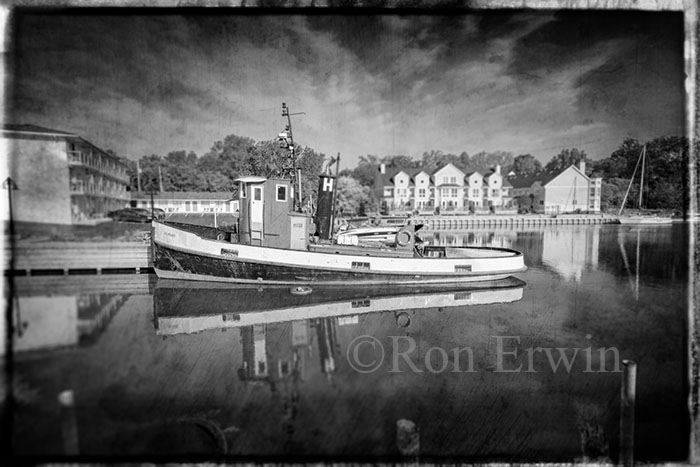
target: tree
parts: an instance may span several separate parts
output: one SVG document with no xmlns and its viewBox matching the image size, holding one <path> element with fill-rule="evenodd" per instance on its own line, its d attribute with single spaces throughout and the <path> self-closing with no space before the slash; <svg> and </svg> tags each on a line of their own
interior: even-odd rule
<svg viewBox="0 0 700 467">
<path fill-rule="evenodd" d="M 477 171 L 483 174 L 487 173 L 497 165 L 504 166 L 512 165 L 514 160 L 512 153 L 502 151 L 498 151 L 491 153 L 483 152 L 483 151 L 474 155 L 470 159 L 470 166 L 465 168 L 469 171 Z"/>
<path fill-rule="evenodd" d="M 585 152 L 576 148 L 570 149 L 563 149 L 559 154 L 555 156 L 545 165 L 544 170 L 547 172 L 553 172 L 565 169 L 573 165 L 578 166 L 579 162 L 583 161 L 588 162 L 588 158 Z"/>
<path fill-rule="evenodd" d="M 164 191 L 196 191 L 198 188 L 197 171 L 192 169 L 197 166 L 197 154 L 191 151 L 180 150 L 170 152 L 163 158 L 162 165 L 162 172 Z"/>
<path fill-rule="evenodd" d="M 337 182 L 337 190 L 336 209 L 346 215 L 352 215 L 357 213 L 362 209 L 367 209 L 367 201 L 370 196 L 370 191 L 369 187 L 363 186 L 356 180 L 352 177 L 340 176 Z"/>
<path fill-rule="evenodd" d="M 302 175 L 302 193 L 303 197 L 302 204 L 312 199 L 317 201 L 319 177 L 323 168 L 323 164 L 325 157 L 324 153 L 319 153 L 309 147 L 304 147 L 298 157 L 297 166 L 301 169 Z"/>
<path fill-rule="evenodd" d="M 382 162 L 379 156 L 367 154 L 369 155 L 359 157 L 358 165 L 352 170 L 352 177 L 364 186 L 371 187 L 374 185 L 379 166 Z"/>
<path fill-rule="evenodd" d="M 415 160 L 411 156 L 401 155 L 393 155 L 391 156 L 386 156 L 382 158 L 382 162 L 391 167 L 408 169 L 412 168 L 416 168 L 420 166 L 420 162 Z"/>
<path fill-rule="evenodd" d="M 536 175 L 542 171 L 542 165 L 539 160 L 535 159 L 532 155 L 528 154 L 523 154 L 525 155 L 520 155 L 514 158 L 513 166 L 513 170 L 518 177 L 526 177 Z"/>
</svg>

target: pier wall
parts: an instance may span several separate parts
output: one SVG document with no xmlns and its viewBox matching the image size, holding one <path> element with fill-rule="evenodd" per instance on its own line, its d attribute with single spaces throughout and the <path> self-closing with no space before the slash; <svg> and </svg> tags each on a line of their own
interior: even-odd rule
<svg viewBox="0 0 700 467">
<path fill-rule="evenodd" d="M 556 217 L 548 216 L 490 216 L 486 217 L 480 216 L 417 216 L 413 218 L 412 222 L 423 225 L 424 230 L 438 231 L 445 230 L 497 229 L 505 229 L 510 228 L 515 229 L 563 225 L 583 225 L 617 223 L 617 217 L 602 215 L 579 216 L 575 215 L 560 215 Z"/>
</svg>

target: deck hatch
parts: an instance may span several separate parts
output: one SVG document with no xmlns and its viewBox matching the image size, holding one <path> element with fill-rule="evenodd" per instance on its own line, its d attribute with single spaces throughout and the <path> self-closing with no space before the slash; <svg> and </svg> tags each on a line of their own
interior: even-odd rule
<svg viewBox="0 0 700 467">
<path fill-rule="evenodd" d="M 351 265 L 352 269 L 370 270 L 370 263 L 368 262 L 361 262 L 353 261 Z"/>
<path fill-rule="evenodd" d="M 472 272 L 472 266 L 470 265 L 455 265 L 455 272 Z"/>
</svg>

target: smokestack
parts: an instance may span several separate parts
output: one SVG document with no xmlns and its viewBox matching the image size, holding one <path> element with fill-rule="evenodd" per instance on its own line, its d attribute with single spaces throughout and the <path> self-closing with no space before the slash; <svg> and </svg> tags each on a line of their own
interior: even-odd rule
<svg viewBox="0 0 700 467">
<path fill-rule="evenodd" d="M 497 164 L 495 169 L 495 173 L 500 174 L 501 172 L 501 168 L 500 164 Z"/>
<path fill-rule="evenodd" d="M 379 170 L 381 174 L 385 174 L 386 172 L 386 165 L 385 163 L 381 163 L 379 167 Z"/>
<path fill-rule="evenodd" d="M 585 174 L 586 166 L 584 159 L 579 162 L 579 170 L 584 174 Z"/>
<path fill-rule="evenodd" d="M 330 175 L 322 174 L 319 181 L 319 188 L 317 198 L 317 202 L 315 222 L 316 228 L 320 239 L 329 240 L 332 238 L 333 230 L 333 202 L 336 178 Z"/>
</svg>

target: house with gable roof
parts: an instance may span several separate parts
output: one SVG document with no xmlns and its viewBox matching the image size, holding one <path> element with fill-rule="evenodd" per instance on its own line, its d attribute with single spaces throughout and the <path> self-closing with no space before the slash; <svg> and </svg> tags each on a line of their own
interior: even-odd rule
<svg viewBox="0 0 700 467">
<path fill-rule="evenodd" d="M 464 208 L 464 183 L 465 173 L 450 162 L 434 171 L 431 177 L 435 190 L 435 206 L 439 206 L 442 209 L 455 210 Z"/>
<path fill-rule="evenodd" d="M 585 172 L 585 162 L 581 161 L 578 166 L 573 165 L 557 171 L 544 173 L 528 177 L 513 177 L 508 179 L 513 188 L 512 193 L 513 197 L 519 200 L 519 205 L 533 212 L 548 214 L 554 214 L 577 211 L 600 212 L 602 184 L 602 177 L 588 177 Z"/>
</svg>

